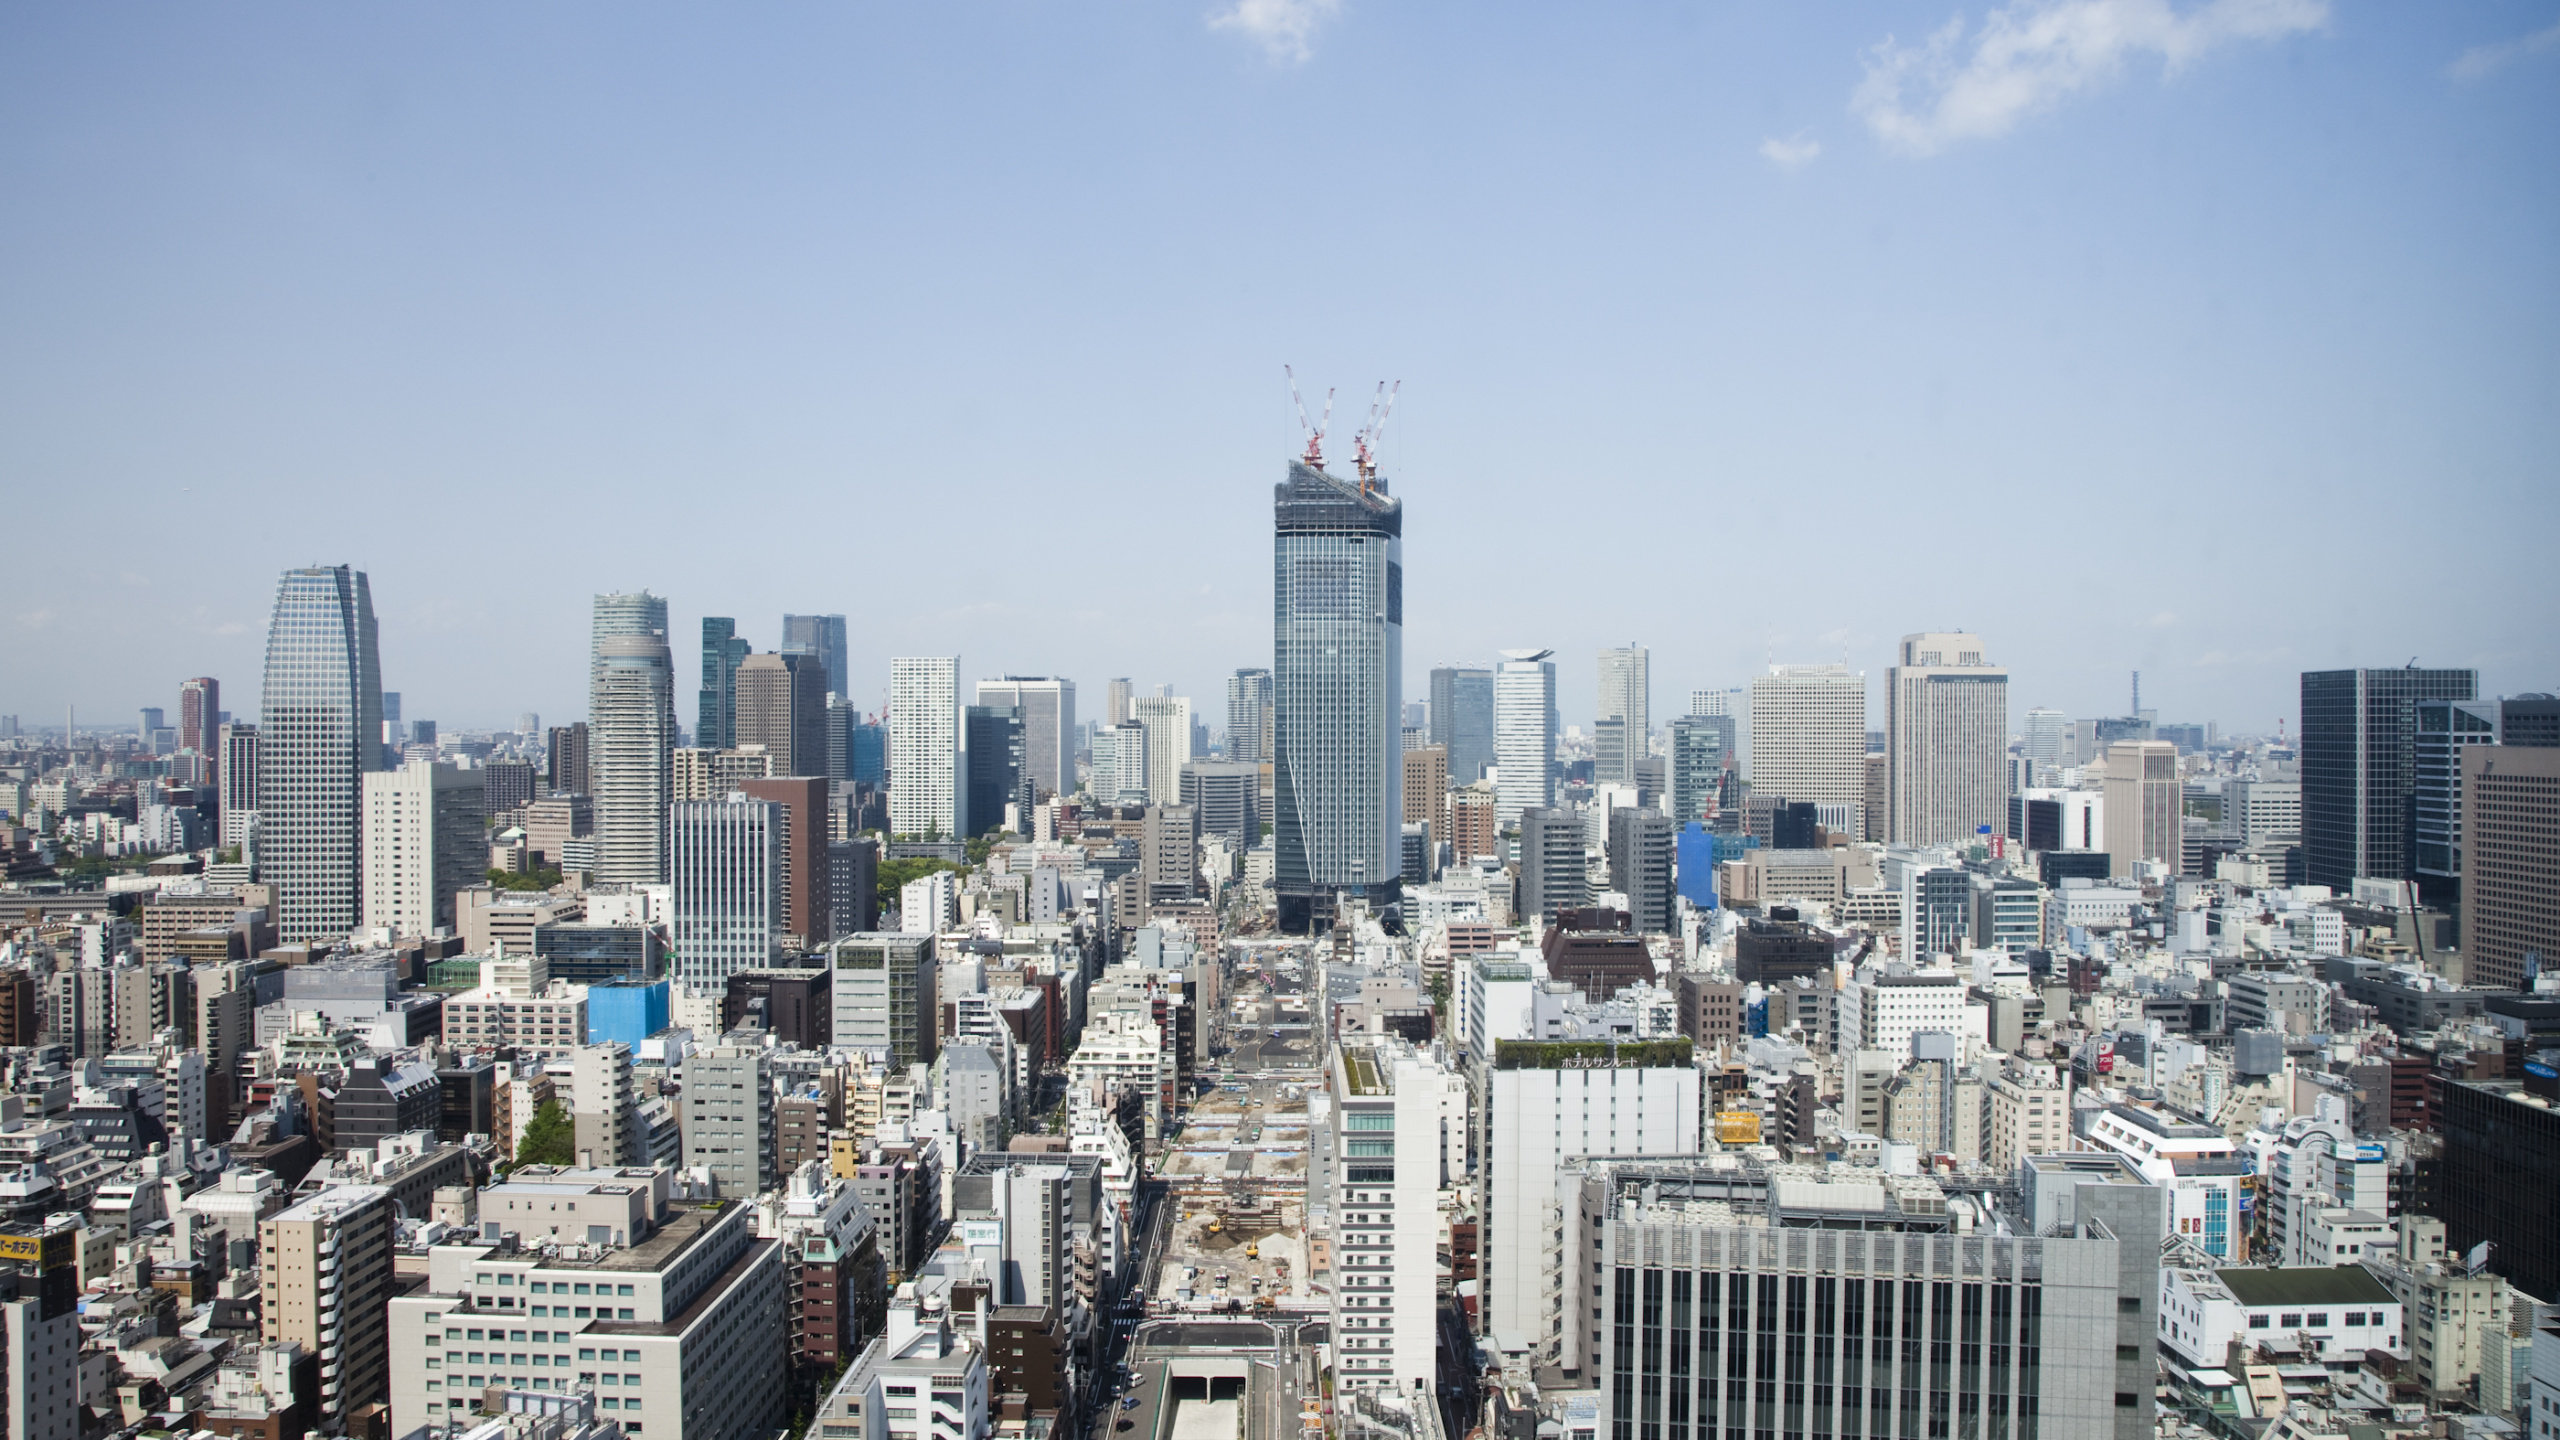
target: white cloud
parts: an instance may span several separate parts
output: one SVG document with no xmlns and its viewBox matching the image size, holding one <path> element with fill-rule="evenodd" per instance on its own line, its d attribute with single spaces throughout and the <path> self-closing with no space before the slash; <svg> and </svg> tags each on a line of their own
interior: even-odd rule
<svg viewBox="0 0 2560 1440">
<path fill-rule="evenodd" d="M 1759 147 L 1759 154 L 1782 169 L 1796 169 L 1810 163 L 1821 154 L 1820 142 L 1800 136 L 1788 139 L 1766 138 Z"/>
<path fill-rule="evenodd" d="M 2448 74 L 2456 79 L 2471 80 L 2482 78 L 2518 60 L 2560 48 L 2560 23 L 2516 40 L 2475 47 L 2467 51 L 2448 67 Z"/>
<path fill-rule="evenodd" d="M 2214 0 L 2182 10 L 2165 0 L 2017 0 L 1988 14 L 1969 38 L 1961 15 L 1916 47 L 1888 38 L 1867 54 L 1865 78 L 1852 96 L 1851 108 L 1889 148 L 1911 155 L 1929 155 L 1954 142 L 2002 135 L 2020 119 L 2112 81 L 2129 60 L 2156 56 L 2170 74 L 2214 49 L 2239 41 L 2274 39 L 2322 27 L 2328 18 L 2327 0 Z"/>
<path fill-rule="evenodd" d="M 1295 63 L 1307 60 L 1312 54 L 1310 42 L 1319 26 L 1339 11 L 1341 0 L 1235 0 L 1211 16 L 1209 22 L 1213 29 L 1238 31 L 1261 47 L 1272 60 Z"/>
</svg>

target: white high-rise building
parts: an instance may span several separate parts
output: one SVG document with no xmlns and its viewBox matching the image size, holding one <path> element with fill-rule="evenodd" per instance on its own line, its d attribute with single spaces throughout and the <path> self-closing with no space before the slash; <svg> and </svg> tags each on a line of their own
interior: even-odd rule
<svg viewBox="0 0 2560 1440">
<path fill-rule="evenodd" d="M 781 805 L 735 792 L 716 800 L 673 804 L 670 814 L 673 978 L 697 993 L 724 994 L 729 977 L 742 970 L 769 966 L 782 924 L 784 823 Z"/>
<path fill-rule="evenodd" d="M 463 886 L 479 883 L 488 868 L 488 838 L 484 817 L 484 779 L 480 771 L 422 759 L 407 762 L 398 769 L 364 775 L 363 870 L 363 925 L 388 928 L 399 937 L 425 936 L 439 926 L 456 927 L 455 895 Z"/>
<path fill-rule="evenodd" d="M 288 570 L 280 581 L 266 655 L 259 727 L 257 848 L 260 877 L 276 888 L 279 937 L 287 943 L 338 939 L 354 928 L 360 916 L 362 775 L 381 768 L 382 701 L 375 624 L 366 574 L 341 566 Z"/>
<path fill-rule="evenodd" d="M 2038 706 L 2026 712 L 2023 721 L 2023 756 L 2039 767 L 2059 766 L 2065 763 L 2069 720 L 2065 712 Z"/>
<path fill-rule="evenodd" d="M 1649 650 L 1633 643 L 1625 647 L 1602 649 L 1598 655 L 1596 720 L 1617 719 L 1625 723 L 1625 741 L 1617 753 L 1619 764 L 1614 774 L 1594 774 L 1595 783 L 1634 783 L 1637 762 L 1646 753 L 1649 734 Z"/>
<path fill-rule="evenodd" d="M 672 753 L 676 737 L 671 656 L 663 635 L 617 634 L 600 641 L 589 728 L 588 755 L 598 882 L 613 884 L 656 884 L 665 882 L 667 862 L 667 809 L 672 791 Z"/>
<path fill-rule="evenodd" d="M 1517 829 L 1522 811 L 1551 806 L 1553 798 L 1552 770 L 1558 726 L 1552 650 L 1503 650 L 1494 678 L 1496 793 L 1496 826 L 1503 833 Z"/>
<path fill-rule="evenodd" d="M 1464 1127 L 1464 1084 L 1427 1056 L 1398 1041 L 1384 1040 L 1337 1049 L 1329 1069 L 1333 1101 L 1332 1211 L 1336 1217 L 1333 1312 L 1337 1378 L 1344 1388 L 1406 1391 L 1412 1377 L 1436 1374 L 1437 1314 L 1434 1297 L 1437 1198 L 1454 1127 Z"/>
<path fill-rule="evenodd" d="M 1699 1151 L 1701 1076 L 1685 1044 L 1621 1047 L 1621 1061 L 1598 1068 L 1569 1068 L 1589 1063 L 1584 1045 L 1518 1043 L 1504 1052 L 1508 1067 L 1488 1071 L 1483 1119 L 1481 1265 L 1483 1333 L 1524 1336 L 1534 1351 L 1551 1353 L 1560 1338 L 1560 1317 L 1547 1303 L 1549 1260 L 1558 1223 L 1557 1172 L 1567 1156 L 1691 1155 Z M 1568 1235 L 1556 1263 L 1582 1265 L 1588 1248 L 1583 1236 Z"/>
<path fill-rule="evenodd" d="M 976 703 L 981 706 L 1004 706 L 1019 709 L 1023 728 L 1024 770 L 1041 796 L 1072 794 L 1075 789 L 1075 753 L 1077 746 L 1074 681 L 1067 679 L 1010 675 L 995 679 L 983 679 L 977 683 Z"/>
<path fill-rule="evenodd" d="M 958 702 L 958 656 L 893 657 L 890 706 L 890 821 L 893 836 L 956 838 L 963 833 Z"/>
<path fill-rule="evenodd" d="M 1973 840 L 1981 826 L 2004 827 L 2007 795 L 2008 672 L 1987 662 L 1979 635 L 1957 631 L 1905 635 L 1888 679 L 1888 839 L 1906 845 L 1964 844 Z"/>
<path fill-rule="evenodd" d="M 1191 757 L 1191 702 L 1187 697 L 1143 696 L 1132 700 L 1132 718 L 1146 730 L 1146 792 L 1149 805 L 1180 804 L 1180 772 Z"/>
<path fill-rule="evenodd" d="M 615 636 L 657 636 L 663 639 L 668 633 L 667 600 L 644 590 L 639 592 L 599 594 L 593 597 L 591 627 L 591 678 L 602 669 L 604 641 Z"/>
<path fill-rule="evenodd" d="M 1792 801 L 1845 807 L 1851 834 L 1864 833 L 1867 695 L 1864 675 L 1839 664 L 1771 665 L 1767 674 L 1753 678 L 1748 701 L 1757 733 L 1747 775 L 1754 791 Z"/>
</svg>

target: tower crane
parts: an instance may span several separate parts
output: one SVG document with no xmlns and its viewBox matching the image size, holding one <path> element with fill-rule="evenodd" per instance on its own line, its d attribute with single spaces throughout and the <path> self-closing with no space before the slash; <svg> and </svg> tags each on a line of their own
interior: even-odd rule
<svg viewBox="0 0 2560 1440">
<path fill-rule="evenodd" d="M 1383 380 L 1378 383 L 1367 422 L 1355 437 L 1356 463 L 1363 499 L 1367 498 L 1379 468 L 1377 449 L 1400 389 L 1400 380 L 1391 384 Z"/>
<path fill-rule="evenodd" d="M 1328 389 L 1321 423 L 1309 423 L 1307 410 L 1294 379 L 1294 371 L 1290 366 L 1284 365 L 1284 374 L 1288 380 L 1291 398 L 1303 431 L 1307 438 L 1306 447 L 1302 458 L 1309 467 L 1321 471 L 1323 467 L 1322 443 L 1329 428 L 1331 411 L 1335 393 L 1333 389 Z"/>
</svg>

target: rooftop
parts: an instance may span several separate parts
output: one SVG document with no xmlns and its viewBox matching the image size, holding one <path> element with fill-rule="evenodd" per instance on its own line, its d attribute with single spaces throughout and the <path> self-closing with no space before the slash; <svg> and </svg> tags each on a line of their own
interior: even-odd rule
<svg viewBox="0 0 2560 1440">
<path fill-rule="evenodd" d="M 2344 1305 L 2396 1303 L 2388 1289 L 2363 1266 L 2351 1265 L 2334 1267 L 2230 1268 L 2214 1272 L 2240 1303 L 2250 1306 Z"/>
</svg>

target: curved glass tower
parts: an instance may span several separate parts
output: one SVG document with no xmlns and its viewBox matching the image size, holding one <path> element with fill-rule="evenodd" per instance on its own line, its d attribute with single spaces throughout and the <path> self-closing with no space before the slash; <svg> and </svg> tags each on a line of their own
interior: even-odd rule
<svg viewBox="0 0 2560 1440">
<path fill-rule="evenodd" d="M 1400 696 L 1402 611 L 1401 508 L 1380 479 L 1361 486 L 1297 460 L 1275 495 L 1275 644 L 1272 676 L 1276 888 L 1282 929 L 1295 934 L 1330 925 L 1337 898 L 1351 891 L 1382 907 L 1399 895 L 1401 796 Z"/>
<path fill-rule="evenodd" d="M 366 574 L 340 566 L 287 570 L 280 581 L 265 662 L 258 733 L 258 845 L 260 878 L 276 887 L 279 937 L 286 943 L 339 939 L 357 926 L 360 912 L 360 811 L 364 773 L 381 768 L 383 719 L 375 619 Z"/>
</svg>

